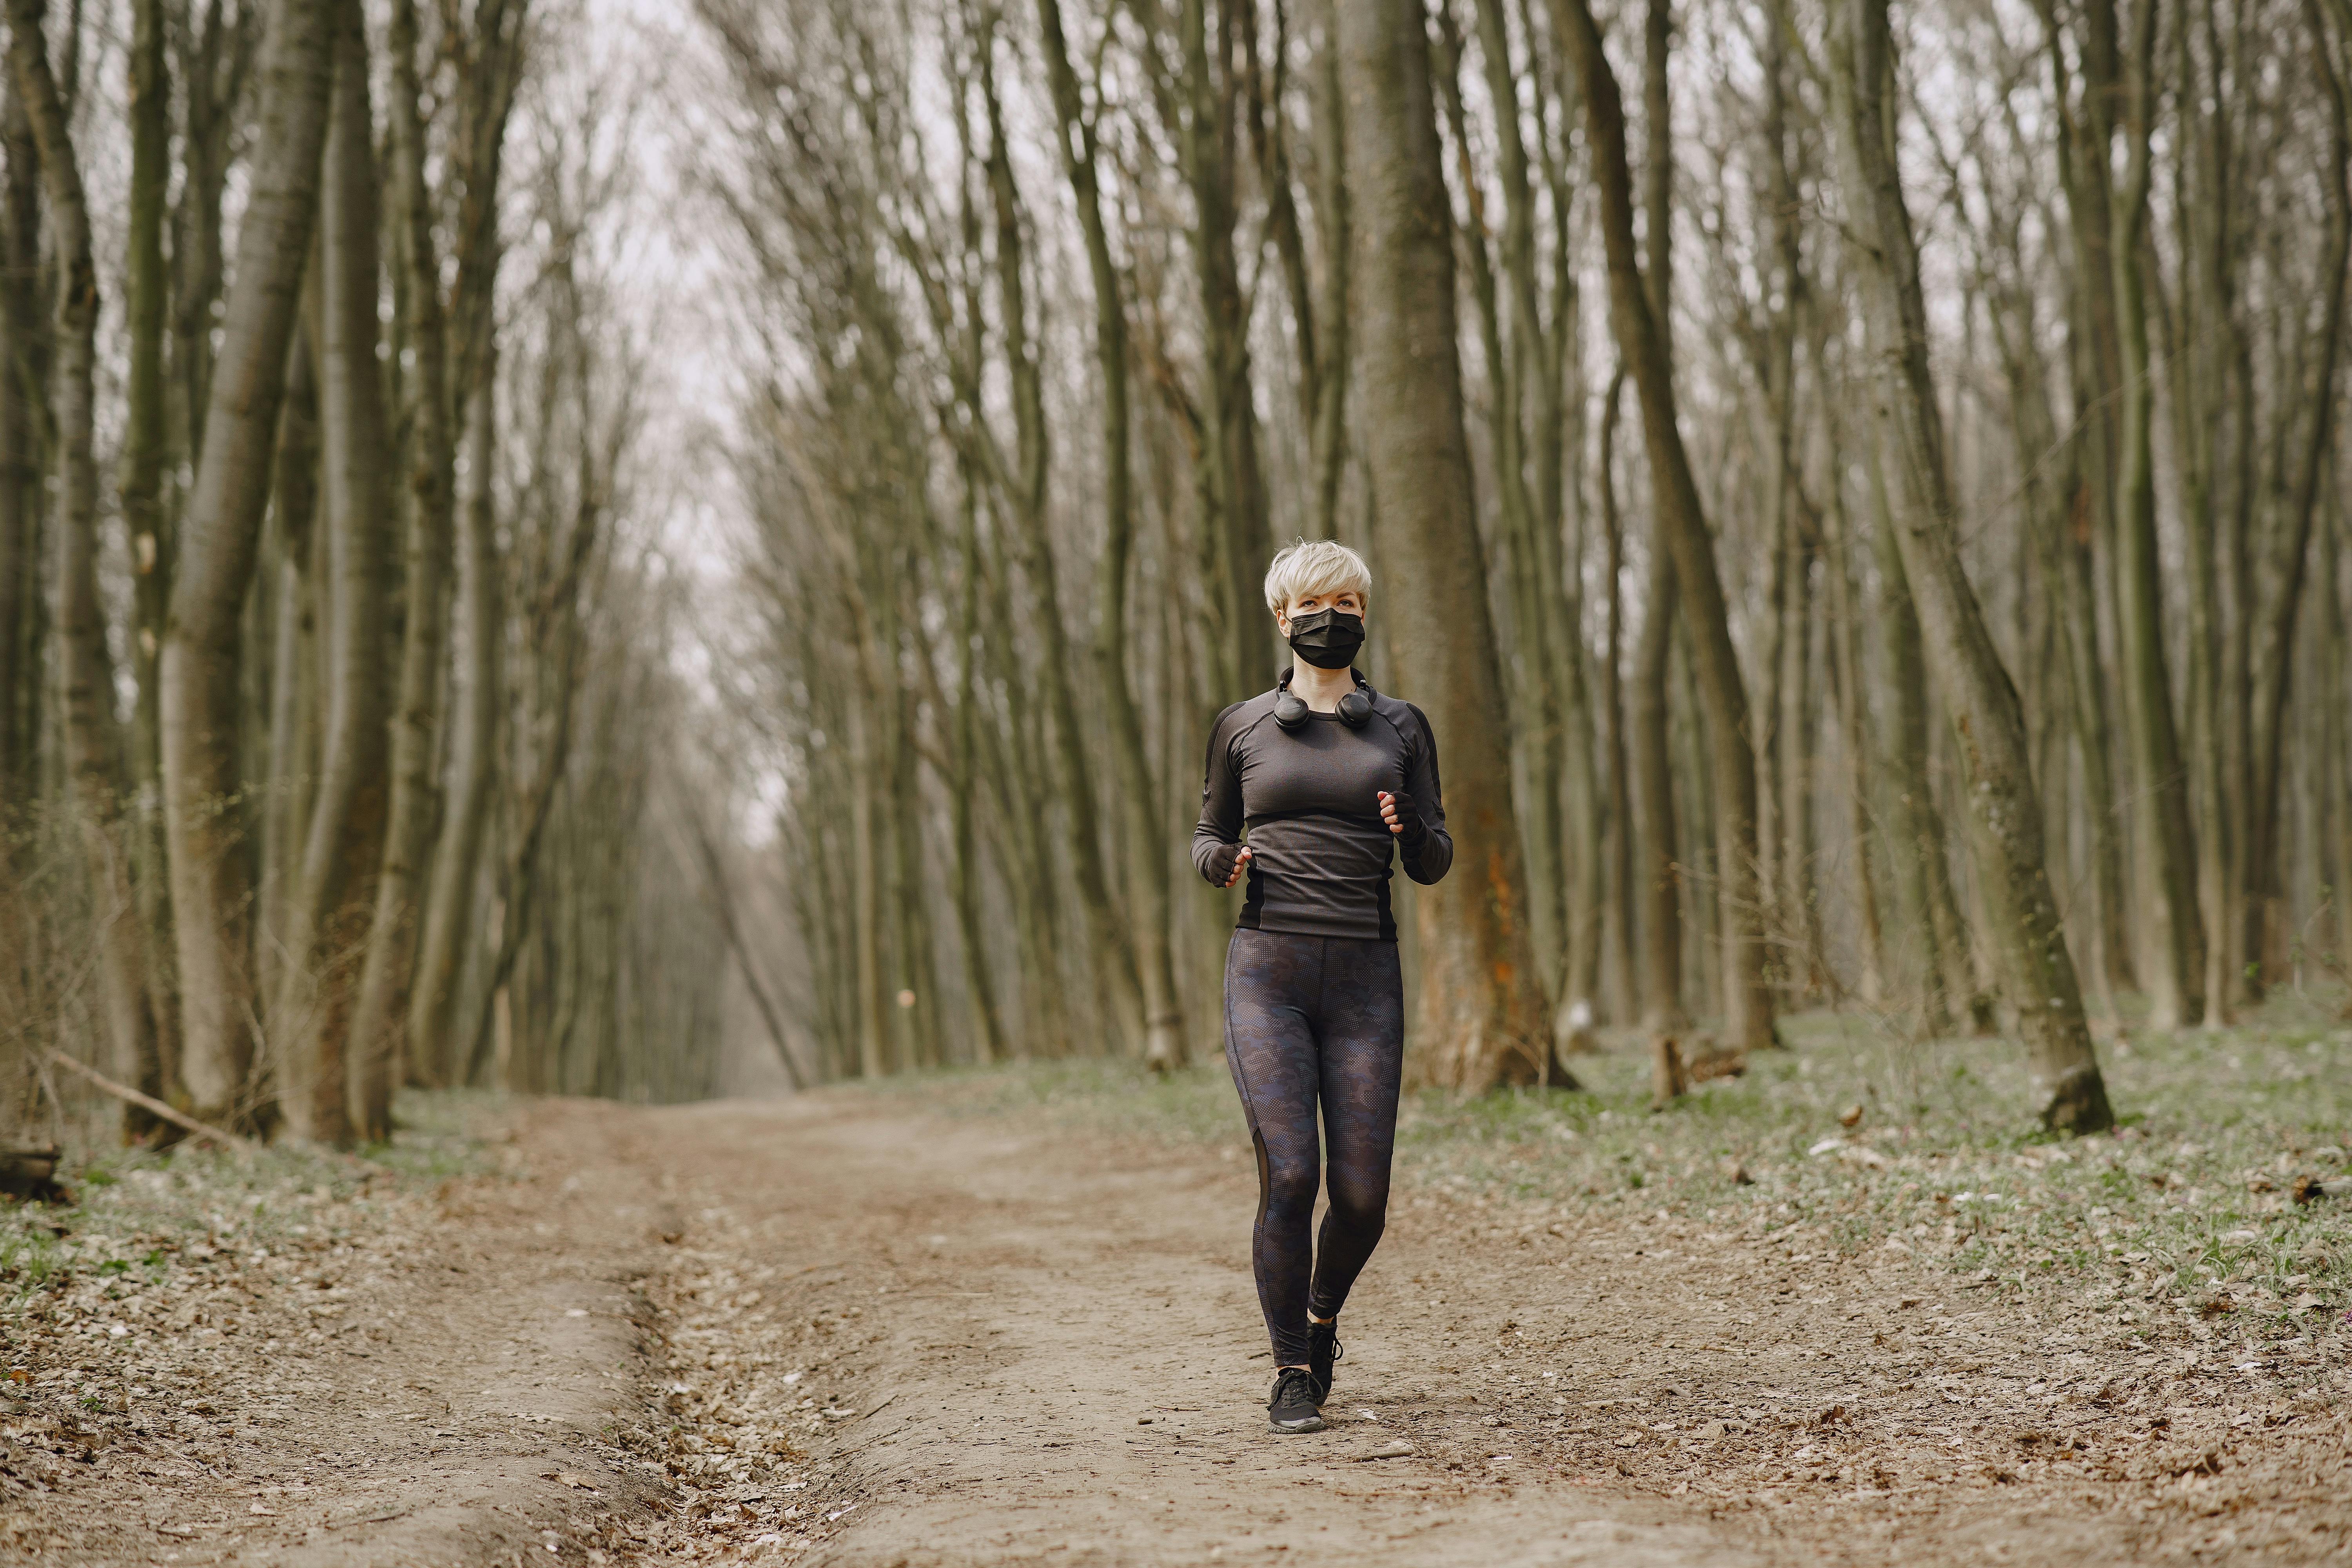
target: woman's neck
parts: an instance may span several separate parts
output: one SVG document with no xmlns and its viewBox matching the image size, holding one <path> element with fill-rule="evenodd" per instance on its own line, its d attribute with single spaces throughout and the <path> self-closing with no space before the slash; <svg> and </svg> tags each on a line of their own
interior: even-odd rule
<svg viewBox="0 0 2352 1568">
<path fill-rule="evenodd" d="M 1336 711 L 1340 699 L 1354 688 L 1353 670 L 1348 667 L 1329 670 L 1314 666 L 1294 654 L 1293 669 L 1290 690 L 1307 703 L 1311 710 L 1328 713 Z"/>
</svg>

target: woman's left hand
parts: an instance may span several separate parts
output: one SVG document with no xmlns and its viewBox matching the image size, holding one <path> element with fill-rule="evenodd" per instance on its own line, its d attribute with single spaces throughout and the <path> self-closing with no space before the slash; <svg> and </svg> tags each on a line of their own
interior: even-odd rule
<svg viewBox="0 0 2352 1568">
<path fill-rule="evenodd" d="M 1389 792 L 1379 792 L 1380 815 L 1392 835 L 1402 835 L 1403 826 L 1399 814 L 1399 797 Z"/>
</svg>

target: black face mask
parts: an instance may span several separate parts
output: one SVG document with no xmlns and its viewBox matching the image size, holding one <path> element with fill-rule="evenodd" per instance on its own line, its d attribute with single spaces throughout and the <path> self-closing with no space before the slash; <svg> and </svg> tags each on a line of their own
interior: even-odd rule
<svg viewBox="0 0 2352 1568">
<path fill-rule="evenodd" d="M 1363 617 L 1332 608 L 1291 617 L 1288 642 L 1296 653 L 1312 666 L 1328 670 L 1348 668 L 1365 640 Z"/>
</svg>

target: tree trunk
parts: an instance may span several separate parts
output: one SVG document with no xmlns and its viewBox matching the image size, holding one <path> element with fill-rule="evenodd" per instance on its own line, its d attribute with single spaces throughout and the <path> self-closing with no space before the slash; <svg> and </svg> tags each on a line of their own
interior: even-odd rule
<svg viewBox="0 0 2352 1568">
<path fill-rule="evenodd" d="M 405 273 L 406 333 L 415 361 L 407 401 L 407 481 L 401 489 L 405 518 L 404 626 L 391 742 L 391 787 L 381 869 L 350 1035 L 361 1131 L 371 1138 L 388 1125 L 390 1097 L 400 1076 L 418 935 L 417 907 L 428 879 L 430 853 L 441 803 L 433 767 L 446 643 L 446 588 L 452 548 L 454 452 L 449 432 L 445 325 L 416 72 L 417 30 L 414 0 L 394 0 L 388 39 L 391 60 L 392 189 L 394 193 L 398 258 Z"/>
<path fill-rule="evenodd" d="M 358 0 L 341 0 L 320 224 L 324 326 L 320 347 L 324 492 L 331 579 L 329 702 L 316 802 L 306 834 L 298 904 L 289 921 L 286 981 L 272 1009 L 271 1033 L 282 1054 L 285 1111 L 295 1136 L 339 1144 L 383 1135 L 389 1094 L 352 1047 L 356 973 L 369 933 L 384 854 L 389 799 L 387 633 L 393 583 L 389 454 L 378 357 L 378 210 L 364 29 Z"/>
<path fill-rule="evenodd" d="M 245 1122 L 256 1003 L 248 939 L 253 892 L 236 766 L 239 701 L 240 623 L 271 473 L 278 413 L 302 271 L 317 208 L 330 79 L 331 0 L 275 0 L 270 12 L 256 138 L 235 277 L 210 385 L 209 410 L 187 509 L 161 667 L 164 801 L 183 1012 L 183 1078 L 199 1120 Z"/>
<path fill-rule="evenodd" d="M 293 344 L 280 421 L 271 539 L 278 580 L 275 592 L 267 783 L 261 806 L 257 958 L 261 995 L 275 995 L 284 979 L 283 937 L 299 871 L 316 767 L 315 748 L 319 686 L 314 556 L 318 468 L 317 372 L 310 331 L 300 328 Z"/>
<path fill-rule="evenodd" d="M 1930 763 L 1930 727 L 1926 655 L 1916 605 L 1905 569 L 1897 513 L 1885 475 L 1890 456 L 1875 449 L 1868 457 L 1875 524 L 1873 540 L 1880 580 L 1879 622 L 1891 719 L 1885 737 L 1895 882 L 1903 914 L 1921 949 L 1920 973 L 1924 1031 L 1932 1037 L 1948 1033 L 1966 995 L 1966 935 L 1950 883 L 1946 836 Z M 1874 429 L 1874 447 L 1885 445 L 1883 431 Z"/>
<path fill-rule="evenodd" d="M 1865 1005 L 1880 1007 L 1885 994 L 1885 959 L 1873 847 L 1879 840 L 1874 816 L 1870 758 L 1873 746 L 1861 650 L 1862 616 L 1853 570 L 1851 517 L 1845 500 L 1843 432 L 1834 401 L 1829 406 L 1828 441 L 1831 456 L 1824 530 L 1824 564 L 1828 580 L 1828 665 L 1844 763 L 1852 823 L 1851 868 L 1862 972 L 1856 990 Z"/>
<path fill-rule="evenodd" d="M 1339 61 L 1350 184 L 1356 205 L 1356 268 L 1370 474 L 1377 500 L 1373 529 L 1387 581 L 1403 585 L 1385 603 L 1390 646 L 1423 696 L 1454 786 L 1446 805 L 1462 871 L 1415 897 L 1421 992 L 1417 1017 L 1422 1077 L 1468 1092 L 1538 1079 L 1549 1059 L 1549 1030 L 1525 921 L 1525 872 L 1508 789 L 1508 756 L 1495 717 L 1503 710 L 1500 676 L 1477 551 L 1464 546 L 1475 509 L 1457 355 L 1452 225 L 1437 142 L 1429 51 L 1417 0 L 1356 0 L 1339 7 Z"/>
<path fill-rule="evenodd" d="M 1633 787 L 1641 849 L 1639 896 L 1642 959 L 1641 1016 L 1643 1026 L 1657 1036 L 1681 1034 L 1688 1025 L 1683 982 L 1685 933 L 1681 895 L 1685 879 L 1672 755 L 1670 684 L 1677 600 L 1673 564 L 1662 547 L 1654 542 L 1644 579 L 1643 624 L 1635 649 L 1627 722 L 1632 741 Z"/>
<path fill-rule="evenodd" d="M 1927 332 L 1916 246 L 1895 163 L 1889 91 L 1895 74 L 1886 0 L 1841 0 L 1830 75 L 1848 204 L 1856 230 L 1881 431 L 1898 467 L 1896 535 L 1906 576 L 1936 656 L 1936 675 L 1959 744 L 1974 854 L 2005 982 L 2028 1045 L 2045 1125 L 2069 1132 L 2100 1131 L 2114 1122 L 2044 866 L 2041 806 L 2031 773 L 2022 710 L 1993 645 L 1959 557 L 1956 525 L 1945 476 L 1941 419 L 1927 358 Z"/>
<path fill-rule="evenodd" d="M 2155 110 L 2154 52 L 2158 0 L 2138 0 L 2124 88 L 2126 166 L 2122 187 L 2112 194 L 2109 254 L 2121 372 L 2116 501 L 2119 643 L 2125 668 L 2126 710 L 2136 773 L 2135 858 L 2144 960 L 2140 975 L 2150 1000 L 2150 1024 L 2160 1030 L 2195 1024 L 2202 1016 L 2205 966 L 2189 808 L 2188 773 L 2180 752 L 2164 641 L 2164 612 L 2156 526 L 2153 445 L 2154 372 L 2150 362 L 2144 248 L 2152 166 L 2149 143 Z M 2108 151 L 2104 142 L 2091 151 L 2103 161 Z"/>
<path fill-rule="evenodd" d="M 150 1092 L 163 1081 L 150 998 L 144 935 L 131 876 L 121 740 L 114 718 L 114 683 L 96 570 L 99 494 L 94 452 L 97 332 L 100 300 L 87 202 L 68 108 L 49 63 L 41 0 L 8 0 L 9 64 L 28 114 L 47 196 L 58 290 L 50 395 L 57 470 L 53 581 L 66 778 L 97 922 L 99 1005 L 106 1022 L 112 1073 Z M 152 1114 L 133 1106 L 126 1111 L 126 1133 L 147 1131 Z"/>
<path fill-rule="evenodd" d="M 0 800 L 25 804 L 34 800 L 43 661 L 40 554 L 40 459 L 35 433 L 37 399 L 46 384 L 44 338 L 39 284 L 40 167 L 22 91 L 11 68 L 0 71 L 0 150 L 5 153 L 6 179 L 0 190 L 0 357 L 7 374 L 0 374 Z"/>
<path fill-rule="evenodd" d="M 1139 672 L 1129 651 L 1128 579 L 1133 537 L 1127 316 L 1119 272 L 1110 249 L 1097 187 L 1096 130 L 1083 110 L 1078 82 L 1070 67 L 1056 0 L 1039 0 L 1040 19 L 1066 170 L 1083 231 L 1095 303 L 1095 342 L 1102 401 L 1104 549 L 1097 595 L 1100 617 L 1098 671 L 1110 723 L 1113 758 L 1120 799 L 1119 818 L 1136 912 L 1131 928 L 1142 1008 L 1144 1060 L 1156 1071 L 1166 1072 L 1184 1066 L 1188 1053 L 1171 957 L 1170 865 L 1164 831 L 1157 817 L 1139 710 L 1128 682 Z"/>
<path fill-rule="evenodd" d="M 1596 479 L 1605 547 L 1606 626 L 1602 668 L 1602 700 L 1607 732 L 1607 791 L 1612 869 L 1607 911 L 1616 952 L 1617 1023 L 1631 1023 L 1642 1013 L 1643 991 L 1638 962 L 1636 912 L 1649 907 L 1652 881 L 1641 880 L 1637 867 L 1637 837 L 1629 773 L 1628 710 L 1623 693 L 1623 534 L 1614 472 L 1614 453 L 1623 378 L 1622 366 L 1613 373 L 1603 398 Z M 1664 882 L 1670 924 L 1672 909 L 1672 882 Z"/>
<path fill-rule="evenodd" d="M 163 356 L 167 283 L 163 241 L 170 174 L 170 96 L 163 0 L 134 0 L 130 102 L 132 148 L 125 289 L 131 346 L 121 490 L 131 552 L 134 612 L 130 644 L 137 695 L 131 745 L 131 846 L 152 1017 L 156 1034 L 153 1078 L 137 1085 L 151 1096 L 169 1100 L 176 1093 L 178 998 L 170 976 L 171 909 L 161 806 L 160 695 L 158 671 L 176 542 L 163 496 L 167 442 Z"/>
<path fill-rule="evenodd" d="M 1260 470 L 1248 336 L 1247 308 L 1235 256 L 1236 114 L 1232 67 L 1236 52 L 1234 0 L 1181 0 L 1179 24 L 1186 105 L 1180 160 L 1194 201 L 1194 219 L 1189 238 L 1196 256 L 1204 364 L 1202 384 L 1202 485 L 1223 618 L 1215 700 L 1220 706 L 1256 692 L 1274 672 L 1279 647 L 1262 602 L 1261 578 L 1271 552 L 1263 478 Z"/>
<path fill-rule="evenodd" d="M 475 14 L 472 72 L 465 83 L 460 136 L 465 163 L 459 231 L 452 248 L 459 266 L 447 321 L 455 354 L 449 381 L 465 473 L 456 499 L 457 658 L 446 746 L 450 754 L 439 833 L 431 856 L 407 1020 L 408 1054 L 419 1079 L 432 1086 L 458 1081 L 469 1064 L 458 1020 L 469 952 L 476 946 L 482 841 L 497 779 L 504 606 L 493 480 L 498 453 L 496 387 L 498 357 L 491 307 L 501 258 L 497 217 L 504 136 L 518 77 L 518 37 L 526 9 L 520 0 L 483 0 Z"/>
<path fill-rule="evenodd" d="M 1058 784 L 1067 809 L 1069 853 L 1086 922 L 1089 970 L 1119 1032 L 1142 1039 L 1147 1007 L 1125 913 L 1112 896 L 1102 847 L 1100 803 L 1087 751 L 1073 672 L 1076 660 L 1062 615 L 1058 563 L 1048 527 L 1049 470 L 1044 385 L 1029 329 L 1027 263 L 1021 213 L 992 73 L 984 58 L 981 79 L 993 135 L 985 171 L 996 225 L 996 278 L 1016 426 L 1017 457 L 1012 471 L 1000 474 L 1011 495 L 1023 569 L 1041 608 L 1042 656 L 1038 669 Z"/>
<path fill-rule="evenodd" d="M 1654 302 L 1634 257 L 1632 190 L 1622 98 L 1587 0 L 1555 0 L 1557 25 L 1582 81 L 1587 128 L 1593 153 L 1611 285 L 1612 312 L 1621 354 L 1633 373 L 1641 408 L 1662 542 L 1671 553 L 1679 598 L 1688 616 L 1696 669 L 1711 731 L 1717 800 L 1727 1035 L 1736 1052 L 1774 1046 L 1773 1001 L 1766 985 L 1757 851 L 1757 773 L 1747 702 L 1706 520 L 1678 426 L 1664 293 Z M 1652 234 L 1653 256 L 1667 255 L 1666 235 Z"/>
<path fill-rule="evenodd" d="M 2347 91 L 2327 29 L 2314 10 L 2314 59 L 2326 89 L 2329 126 L 2328 160 L 2322 174 L 2326 195 L 2326 233 L 2316 281 L 2324 300 L 2323 323 L 2312 353 L 2309 387 L 2297 400 L 2309 409 L 2306 440 L 2294 451 L 2291 491 L 2282 498 L 2286 514 L 2274 540 L 2272 575 L 2281 584 L 2271 613 L 2261 617 L 2263 632 L 2251 661 L 2253 692 L 2245 889 L 2247 893 L 2245 953 L 2250 966 L 2263 963 L 2273 925 L 2284 919 L 2284 826 L 2281 802 L 2284 735 L 2297 622 L 2323 478 L 2331 451 L 2336 367 L 2343 332 L 2347 261 L 2352 258 L 2352 136 L 2347 134 Z M 2327 0 L 2338 31 L 2352 37 L 2352 3 Z M 2264 984 L 2279 977 L 2257 970 Z"/>
</svg>

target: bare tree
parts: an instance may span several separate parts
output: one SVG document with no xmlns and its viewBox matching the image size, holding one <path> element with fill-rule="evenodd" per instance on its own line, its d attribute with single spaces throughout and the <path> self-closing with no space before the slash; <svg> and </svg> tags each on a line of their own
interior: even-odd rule
<svg viewBox="0 0 2352 1568">
<path fill-rule="evenodd" d="M 2026 1038 L 2046 1125 L 2074 1133 L 2104 1130 L 2113 1120 L 2044 865 L 2041 805 L 2031 775 L 2022 711 L 1959 559 L 1946 474 L 1941 417 L 1930 375 L 1917 253 L 1894 158 L 1888 90 L 1895 65 L 1886 0 L 1840 0 L 1830 72 L 1847 198 L 1856 228 L 1879 428 L 1897 477 L 1894 533 L 1927 640 L 1935 647 L 1937 684 L 1955 731 L 1966 775 L 1971 843 L 2009 993 Z"/>
<path fill-rule="evenodd" d="M 1525 917 L 1526 875 L 1509 791 L 1500 674 L 1476 551 L 1464 547 L 1475 511 L 1457 354 L 1451 226 L 1436 135 L 1430 54 L 1417 4 L 1408 0 L 1365 0 L 1339 8 L 1339 68 L 1356 226 L 1359 327 L 1374 504 L 1374 537 L 1390 582 L 1409 584 L 1386 601 L 1387 635 L 1400 668 L 1411 670 L 1433 722 L 1452 784 L 1447 807 L 1464 872 L 1420 894 L 1415 910 L 1422 973 L 1417 1030 L 1423 1077 L 1471 1091 L 1542 1078 L 1550 1065 L 1549 1034 Z"/>
<path fill-rule="evenodd" d="M 183 1016 L 183 1079 L 199 1117 L 215 1124 L 249 1118 L 248 1082 L 258 1009 L 249 952 L 253 887 L 242 845 L 244 811 L 235 742 L 239 720 L 240 619 L 271 476 L 275 429 L 299 286 L 317 210 L 331 67 L 331 0 L 276 0 L 262 70 L 259 123 L 238 250 L 194 484 L 189 494 L 160 669 L 164 804 Z"/>
</svg>

